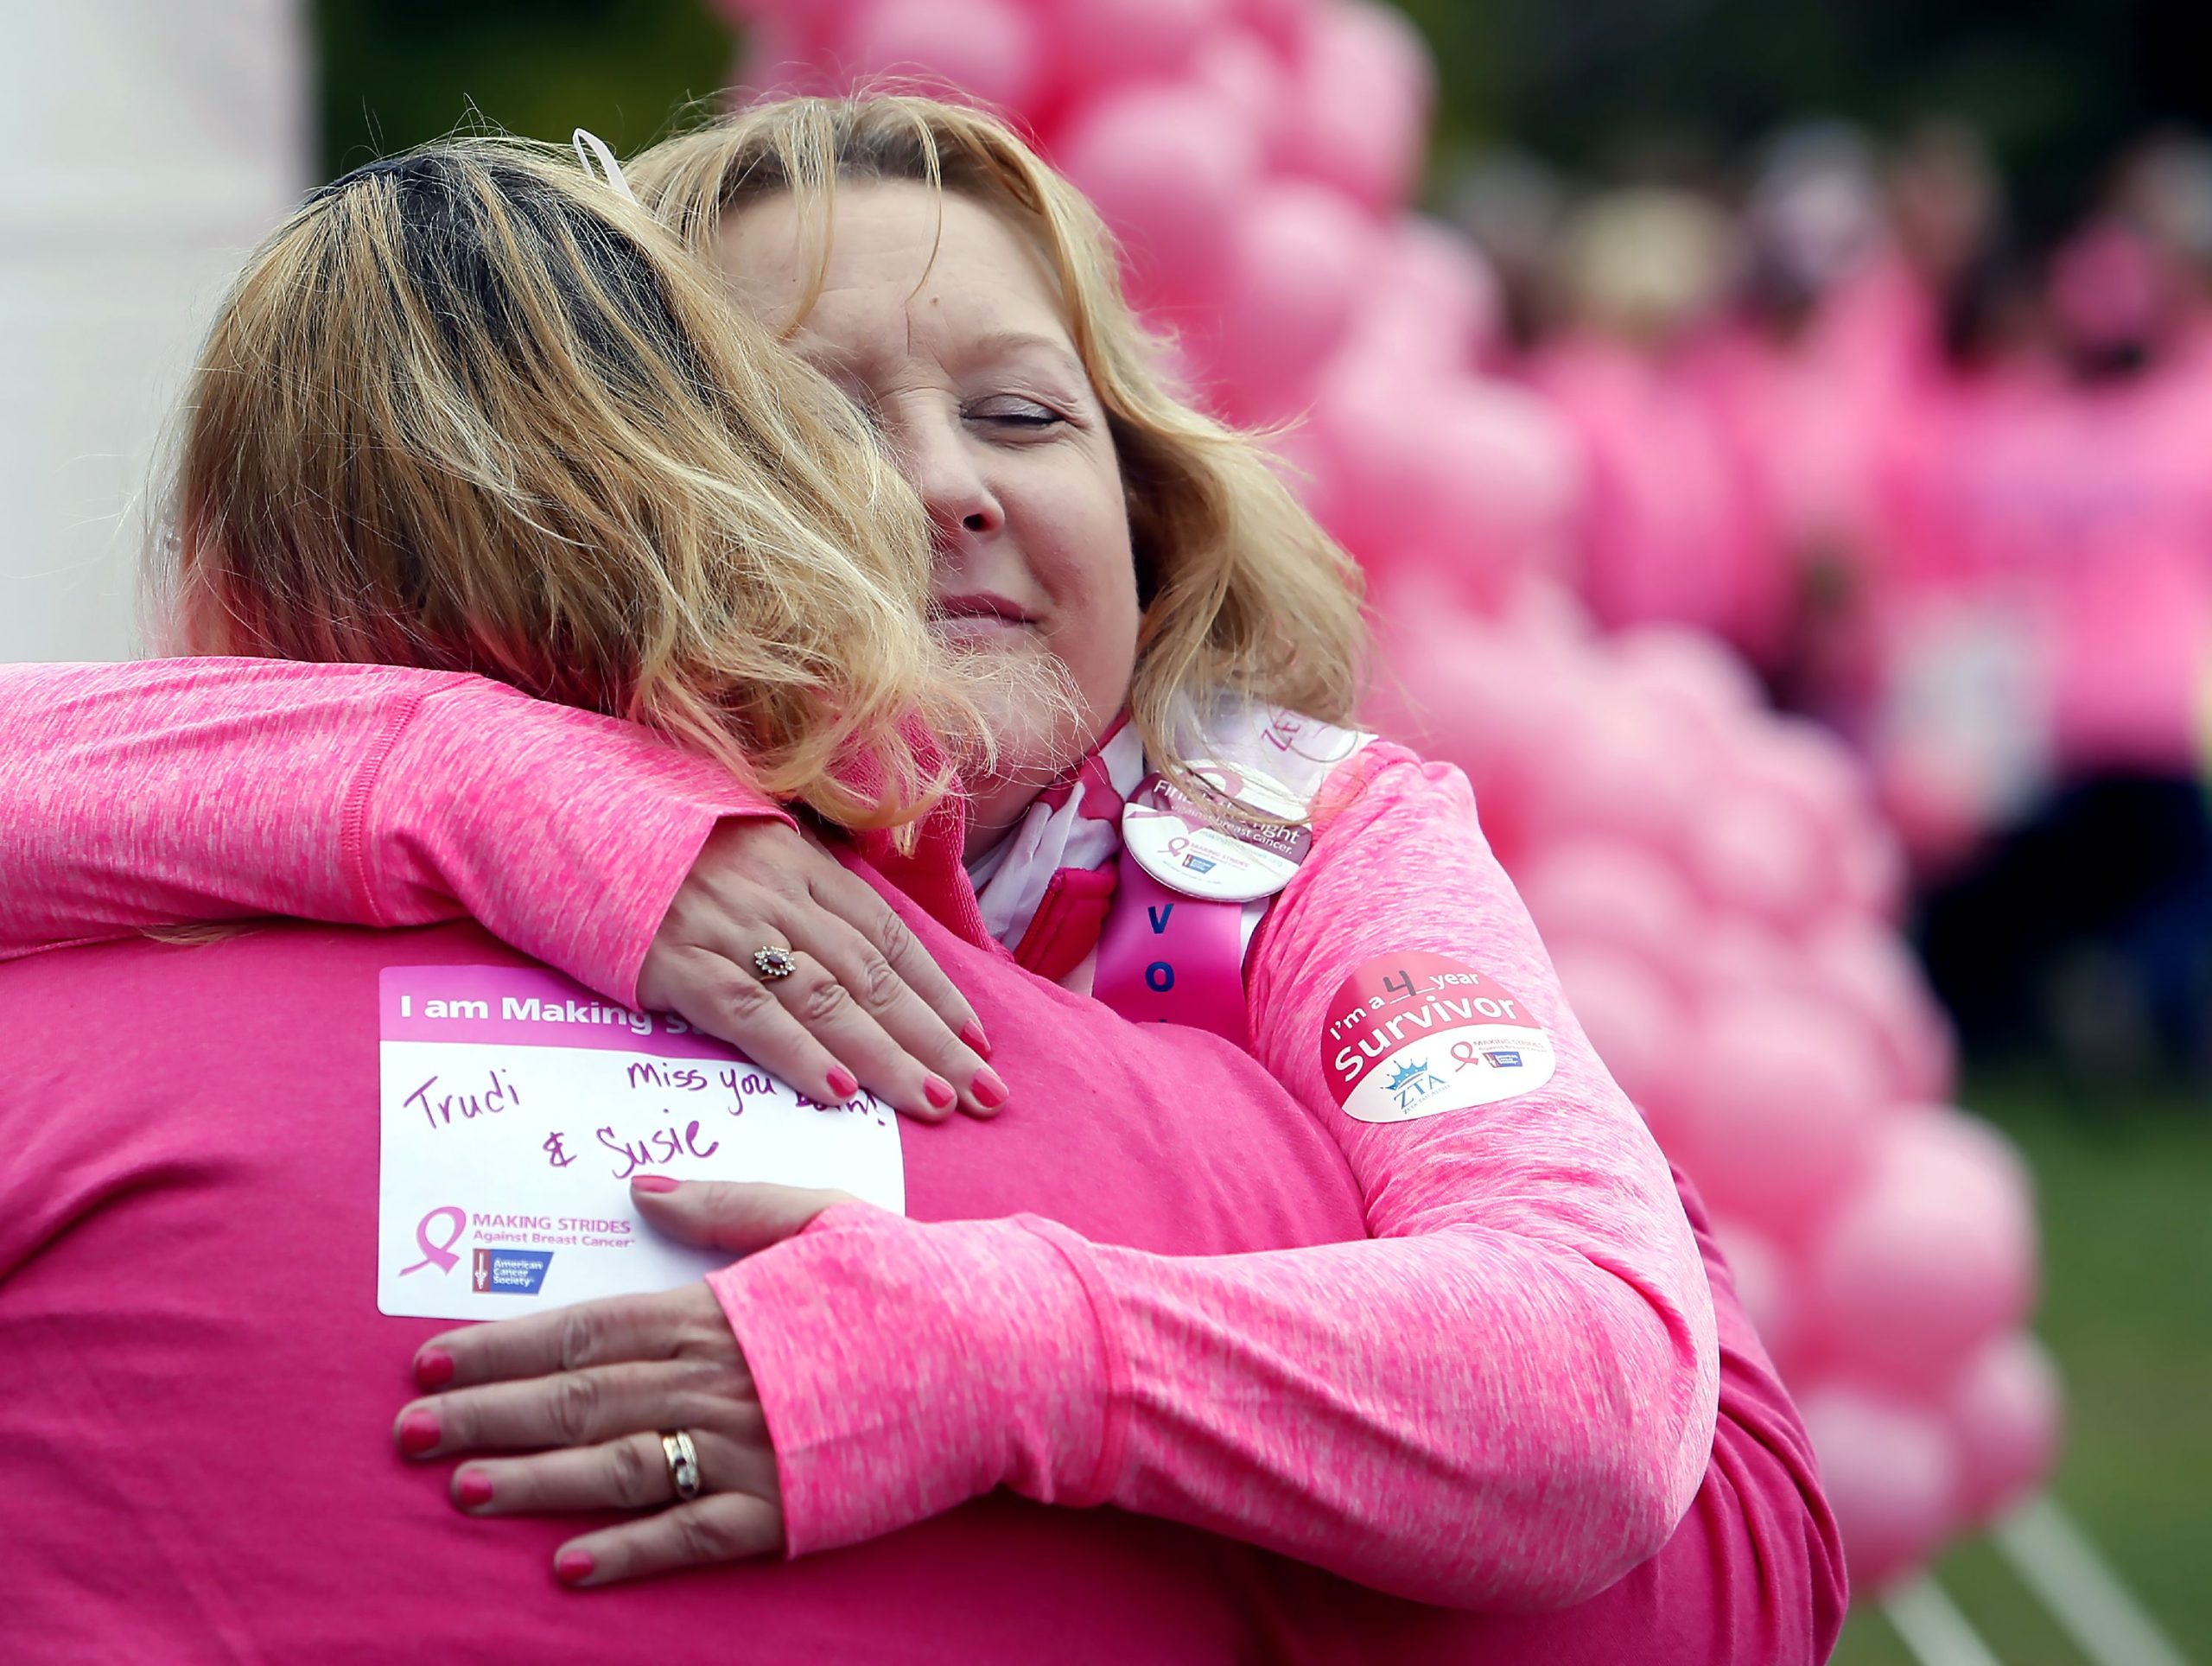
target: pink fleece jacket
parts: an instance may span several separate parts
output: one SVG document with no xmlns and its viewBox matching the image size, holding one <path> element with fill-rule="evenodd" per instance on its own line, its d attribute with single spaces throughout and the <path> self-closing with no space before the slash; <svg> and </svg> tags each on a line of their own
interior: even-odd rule
<svg viewBox="0 0 2212 1666">
<path fill-rule="evenodd" d="M 1400 753 L 1369 754 L 1357 795 L 1318 830 L 1313 854 L 1274 910 L 1249 965 L 1254 1052 L 1338 1142 L 1366 1200 L 1370 1242 L 1233 1256 L 1179 1258 L 1101 1245 L 1033 1218 L 928 1224 L 849 1208 L 713 1280 L 763 1386 L 795 1555 L 875 1537 L 1002 1485 L 1039 1501 L 1113 1504 L 1248 1540 L 1390 1593 L 1465 1607 L 1569 1604 L 1599 1590 L 1662 1545 L 1707 1478 L 1716 1399 L 1715 1321 L 1699 1254 L 1664 1161 L 1574 1024 L 1528 919 L 1481 838 L 1464 780 Z M 772 812 L 716 771 L 625 728 L 464 677 L 389 669 L 207 662 L 13 670 L 0 679 L 12 759 L 0 804 L 7 907 L 0 952 L 113 934 L 151 923 L 276 911 L 388 925 L 474 913 L 499 934 L 609 995 L 629 1000 L 645 946 L 709 824 L 721 814 Z M 1558 1073 L 1545 1087 L 1483 1109 L 1386 1125 L 1338 1112 L 1320 1074 L 1330 999 L 1357 968 L 1411 950 L 1451 956 L 1516 990 L 1558 1046 Z M 954 876 L 937 871 L 909 893 L 958 895 Z"/>
</svg>

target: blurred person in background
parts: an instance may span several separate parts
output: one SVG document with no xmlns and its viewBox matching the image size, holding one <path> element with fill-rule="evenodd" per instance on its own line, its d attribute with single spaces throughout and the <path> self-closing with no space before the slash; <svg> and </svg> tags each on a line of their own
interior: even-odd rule
<svg viewBox="0 0 2212 1666">
<path fill-rule="evenodd" d="M 1899 400 L 1908 363 L 1912 289 L 1893 269 L 1868 147 L 1852 128 L 1821 123 L 1783 132 L 1767 146 L 1742 211 L 1728 304 L 1685 357 L 1680 376 L 1741 460 L 1745 541 L 1758 553 L 1742 587 L 1766 612 L 1755 660 L 1787 700 L 1799 700 L 1814 664 L 1834 656 L 1849 606 L 1853 551 L 1859 546 L 1868 455 Z"/>
<path fill-rule="evenodd" d="M 2200 375 L 2205 374 L 2204 359 L 2212 347 L 2212 140 L 2183 130 L 2158 134 L 2140 143 L 2122 162 L 2113 194 L 2117 216 L 2147 236 L 2169 264 L 2172 281 L 2182 297 L 2185 340 L 2182 347 Z"/>
<path fill-rule="evenodd" d="M 1686 367 L 1719 310 L 1736 258 L 1733 227 L 1718 207 L 1699 194 L 1675 188 L 1640 188 L 1599 195 L 1579 209 L 1560 240 L 1560 271 L 1571 323 L 1540 347 L 1527 366 L 1528 379 L 1570 419 L 1587 458 L 1589 483 L 1575 544 L 1580 554 L 1580 587 L 1601 623 L 1661 620 L 1711 629 L 1769 666 L 1782 650 L 1788 600 L 1751 455 L 1721 422 Z"/>
<path fill-rule="evenodd" d="M 1526 352 L 1558 326 L 1560 305 L 1555 282 L 1556 244 L 1566 213 L 1566 191 L 1555 174 L 1538 160 L 1518 151 L 1485 154 L 1468 166 L 1449 194 L 1451 219 L 1475 239 L 1496 275 L 1503 298 L 1505 336 L 1512 349 Z"/>
</svg>

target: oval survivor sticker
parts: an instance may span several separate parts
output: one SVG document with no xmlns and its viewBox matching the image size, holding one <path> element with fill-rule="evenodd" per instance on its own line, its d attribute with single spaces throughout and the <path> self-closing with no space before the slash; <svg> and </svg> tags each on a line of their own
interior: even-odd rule
<svg viewBox="0 0 2212 1666">
<path fill-rule="evenodd" d="M 1490 977 L 1445 956 L 1423 951 L 1409 951 L 1369 961 L 1344 982 L 1326 1012 L 1322 1040 L 1322 1063 L 1332 1095 L 1346 1114 L 1370 1122 L 1397 1122 L 1491 1103 L 1541 1087 L 1552 1078 L 1557 1060 L 1551 1039 L 1515 995 Z"/>
</svg>

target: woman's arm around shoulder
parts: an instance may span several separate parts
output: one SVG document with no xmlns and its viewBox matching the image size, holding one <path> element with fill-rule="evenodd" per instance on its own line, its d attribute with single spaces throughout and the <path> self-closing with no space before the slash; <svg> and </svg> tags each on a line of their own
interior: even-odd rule
<svg viewBox="0 0 2212 1666">
<path fill-rule="evenodd" d="M 1465 775 L 1378 742 L 1341 767 L 1322 791 L 1313 855 L 1262 925 L 1247 964 L 1254 1051 L 1337 1138 L 1363 1191 L 1370 1229 L 1377 1238 L 1422 1240 L 1427 1301 L 1458 1300 L 1460 1339 L 1475 1354 L 1459 1394 L 1465 1480 L 1506 1488 L 1534 1471 L 1548 1479 L 1515 1532 L 1561 1545 L 1583 1542 L 1596 1565 L 1631 1566 L 1662 1542 L 1700 1484 L 1710 1445 L 1717 1392 L 1715 1320 L 1697 1245 L 1663 1154 L 1580 1029 L 1529 914 L 1484 839 Z"/>
<path fill-rule="evenodd" d="M 529 698 L 506 685 L 474 676 L 410 668 L 210 658 L 118 664 L 0 666 L 0 957 L 162 925 L 275 914 L 374 926 L 412 925 L 473 915 L 508 942 L 609 995 L 629 999 L 653 934 L 711 830 L 723 817 L 784 815 L 721 769 L 630 723 Z"/>
<path fill-rule="evenodd" d="M 880 897 L 801 834 L 790 815 L 709 759 L 688 753 L 641 726 L 537 699 L 482 677 L 410 668 L 204 658 L 122 665 L 0 666 L 0 958 L 168 925 L 276 914 L 383 928 L 472 917 L 504 941 L 624 1004 L 674 1009 L 817 1097 L 842 1100 L 863 1086 L 910 1116 L 990 1115 L 999 1103 L 973 1010 Z M 794 970 L 772 989 L 757 975 L 757 950 L 795 950 Z"/>
<path fill-rule="evenodd" d="M 1527 918 L 1482 841 L 1463 779 L 1401 756 L 1371 765 L 1355 802 L 1332 818 L 1255 951 L 1252 990 L 1260 1055 L 1340 1137 L 1366 1192 L 1373 1241 L 1242 1256 L 1174 1258 L 1089 1243 L 1054 1224 L 1030 1219 L 925 1225 L 850 1207 L 712 1279 L 758 1375 L 784 1478 L 787 1532 L 795 1554 L 874 1536 L 1001 1485 L 1050 1503 L 1110 1504 L 1235 1536 L 1392 1593 L 1471 1609 L 1554 1607 L 1586 1599 L 1662 1546 L 1697 1492 L 1712 1449 L 1717 1370 L 1711 1294 L 1665 1161 L 1573 1023 Z M 1478 1106 L 1370 1124 L 1340 1110 L 1322 1072 L 1339 989 L 1373 964 L 1380 980 L 1414 952 L 1452 960 L 1510 991 L 1557 1056 L 1548 1081 Z"/>
</svg>

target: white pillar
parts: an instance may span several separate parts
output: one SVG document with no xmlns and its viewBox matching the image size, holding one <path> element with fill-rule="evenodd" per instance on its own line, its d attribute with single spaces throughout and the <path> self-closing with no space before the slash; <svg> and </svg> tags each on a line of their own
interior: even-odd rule
<svg viewBox="0 0 2212 1666">
<path fill-rule="evenodd" d="M 216 300 L 243 258 L 305 188 L 310 163 L 305 24 L 296 0 L 0 0 L 0 660 L 121 658 L 135 649 L 133 608 L 156 436 Z"/>
</svg>

